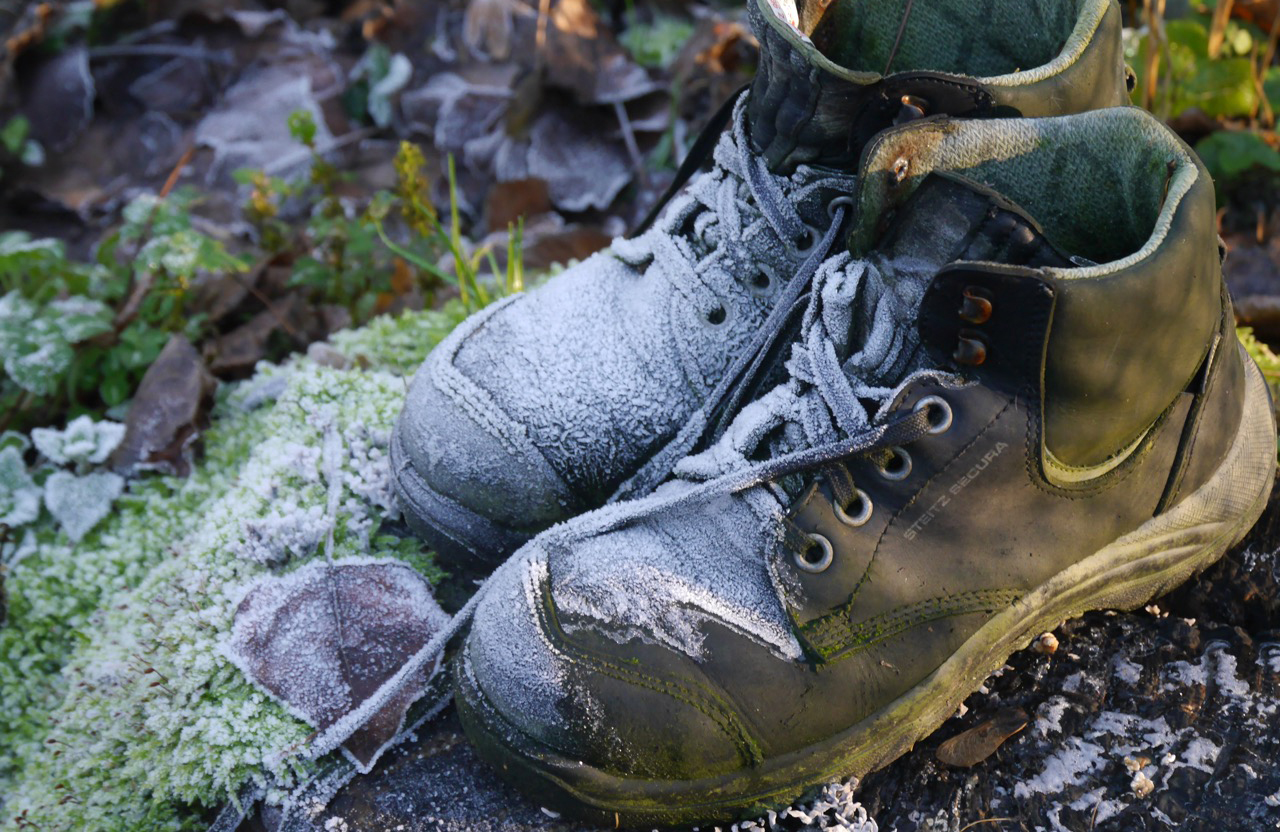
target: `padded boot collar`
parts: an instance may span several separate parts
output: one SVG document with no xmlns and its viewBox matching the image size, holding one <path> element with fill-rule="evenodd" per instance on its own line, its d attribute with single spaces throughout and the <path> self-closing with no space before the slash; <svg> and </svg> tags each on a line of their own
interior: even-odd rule
<svg viewBox="0 0 1280 832">
<path fill-rule="evenodd" d="M 968 118 L 1021 115 L 1035 117 L 1075 113 L 1128 104 L 1127 76 L 1121 48 L 1119 8 L 1115 0 L 1084 1 L 1076 28 L 1053 62 L 994 78 L 972 78 L 948 73 L 911 70 L 884 76 L 877 73 L 851 71 L 834 63 L 773 8 L 769 0 L 753 0 L 749 4 L 750 21 L 761 45 L 760 64 L 750 92 L 749 113 L 752 142 L 774 171 L 786 172 L 803 163 L 845 168 L 855 165 L 864 146 L 881 130 L 921 116 L 946 115 Z"/>
<path fill-rule="evenodd" d="M 850 251 L 861 257 L 877 249 L 885 232 L 882 217 L 900 209 L 934 172 L 961 170 L 989 182 L 1004 180 L 1001 190 L 1027 190 L 1043 203 L 1028 207 L 1055 221 L 1054 241 L 1100 262 L 1074 259 L 1070 264 L 1024 260 L 1018 270 L 977 261 L 939 273 L 919 321 L 921 338 L 943 366 L 954 366 L 986 383 L 1032 385 L 1043 396 L 1045 462 L 1078 472 L 1101 466 L 1132 447 L 1193 379 L 1221 318 L 1220 267 L 1215 229 L 1212 181 L 1194 153 L 1164 126 L 1136 108 L 1116 108 L 1064 118 L 972 121 L 927 119 L 884 132 L 864 154 Z M 961 318 L 966 290 L 991 306 L 989 320 L 975 323 Z M 1115 185 L 1070 193 L 1072 174 Z M 1044 333 L 1027 332 L 1028 317 L 1044 323 Z M 1127 228 L 1124 236 L 1108 235 L 1104 224 Z"/>
</svg>

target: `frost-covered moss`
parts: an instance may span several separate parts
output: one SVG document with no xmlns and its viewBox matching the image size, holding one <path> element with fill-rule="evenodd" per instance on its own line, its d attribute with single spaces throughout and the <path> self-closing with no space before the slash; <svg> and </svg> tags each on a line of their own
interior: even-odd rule
<svg viewBox="0 0 1280 832">
<path fill-rule="evenodd" d="M 360 329 L 342 331 L 333 335 L 332 344 L 337 350 L 358 363 L 383 367 L 393 371 L 410 374 L 422 363 L 428 353 L 468 315 L 465 307 L 458 299 L 446 303 L 441 309 L 406 313 L 396 316 L 385 315 L 376 318 Z"/>
<path fill-rule="evenodd" d="M 429 348 L 416 342 L 444 325 L 437 312 L 378 322 L 373 330 L 343 335 L 338 346 L 360 356 L 366 369 L 338 371 L 302 359 L 284 368 L 270 367 L 221 396 L 202 462 L 189 480 L 156 477 L 134 482 L 110 518 L 75 545 L 48 524 L 36 527 L 38 547 L 7 570 L 8 619 L 0 636 L 0 830 L 33 824 L 44 830 L 157 830 L 201 827 L 198 809 L 223 803 L 249 781 L 287 787 L 315 765 L 295 753 L 312 730 L 256 689 L 220 653 L 219 642 L 231 625 L 237 588 L 267 571 L 286 571 L 316 556 L 327 490 L 318 466 L 323 435 L 334 428 L 342 438 L 344 494 L 337 518 L 334 557 L 395 556 L 434 577 L 434 567 L 417 546 L 377 532 L 382 521 L 395 515 L 385 448 L 405 391 L 404 376 Z"/>
</svg>

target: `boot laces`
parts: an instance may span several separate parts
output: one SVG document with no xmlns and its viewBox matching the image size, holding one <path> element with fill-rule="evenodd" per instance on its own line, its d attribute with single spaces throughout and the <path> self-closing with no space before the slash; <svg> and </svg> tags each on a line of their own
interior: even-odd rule
<svg viewBox="0 0 1280 832">
<path fill-rule="evenodd" d="M 912 367 L 917 349 L 913 325 L 914 307 L 887 286 L 876 266 L 843 253 L 829 260 L 818 270 L 800 331 L 785 365 L 789 378 L 741 409 L 716 444 L 677 463 L 672 472 L 682 479 L 706 481 L 752 467 L 762 458 L 784 458 L 842 444 L 842 439 L 874 434 L 881 413 L 896 396 L 896 385 Z M 884 467 L 895 456 L 890 445 L 863 449 Z M 905 443 L 919 436 L 898 436 Z M 927 430 L 927 416 L 917 426 Z"/>
<path fill-rule="evenodd" d="M 787 177 L 770 173 L 762 157 L 753 150 L 747 136 L 745 101 L 739 101 L 732 117 L 732 129 L 723 132 L 714 150 L 715 169 L 694 179 L 686 193 L 674 199 L 656 225 L 634 239 L 619 239 L 613 245 L 614 254 L 623 262 L 639 270 L 652 263 L 674 283 L 699 301 L 700 311 L 714 323 L 722 321 L 730 282 L 744 282 L 757 279 L 762 271 L 751 249 L 776 248 L 779 243 L 794 261 L 810 258 L 816 247 L 830 249 L 831 241 L 807 225 L 796 206 L 799 197 L 812 189 L 842 181 L 800 173 Z M 762 246 L 749 243 L 767 234 Z"/>
</svg>

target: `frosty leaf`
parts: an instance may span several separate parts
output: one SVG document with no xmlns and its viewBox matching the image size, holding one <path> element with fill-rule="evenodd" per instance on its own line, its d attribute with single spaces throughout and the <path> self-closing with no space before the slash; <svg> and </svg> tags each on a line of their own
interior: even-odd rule
<svg viewBox="0 0 1280 832">
<path fill-rule="evenodd" d="M 37 311 L 36 305 L 24 297 L 16 289 L 0 297 L 0 348 L 8 349 L 8 345 L 21 337 L 23 327 L 35 318 Z M 13 235 L 0 239 L 0 259 L 6 255 L 5 249 Z"/>
<path fill-rule="evenodd" d="M 369 92 L 368 111 L 375 124 L 380 127 L 387 127 L 393 119 L 393 96 L 404 88 L 411 78 L 413 70 L 413 66 L 410 60 L 402 54 L 395 54 L 391 59 L 386 74 L 372 86 Z"/>
<path fill-rule="evenodd" d="M 81 416 L 70 422 L 63 431 L 36 427 L 32 432 L 31 437 L 38 451 L 51 461 L 59 465 L 78 464 L 102 464 L 120 443 L 124 436 L 125 426 L 111 421 L 95 422 L 88 416 Z"/>
<path fill-rule="evenodd" d="M 21 333 L 15 333 L 8 339 L 4 349 L 4 371 L 13 381 L 25 390 L 40 396 L 53 394 L 74 359 L 74 352 L 57 326 L 47 319 L 40 318 L 30 322 Z"/>
<path fill-rule="evenodd" d="M 110 329 L 110 310 L 98 302 L 83 298 L 55 301 L 43 309 L 14 290 L 0 298 L 0 355 L 4 355 L 4 372 L 16 383 L 27 391 L 40 395 L 53 393 L 75 357 L 70 345 Z"/>
<path fill-rule="evenodd" d="M 183 477 L 191 470 L 190 450 L 217 382 L 209 375 L 199 354 L 187 339 L 174 334 L 144 375 L 128 413 L 124 438 L 111 459 L 113 470 L 128 475 L 138 469 L 156 469 Z"/>
<path fill-rule="evenodd" d="M 11 447 L 17 448 L 20 453 L 24 453 L 32 447 L 31 441 L 23 434 L 13 430 L 5 430 L 0 435 L 0 449 Z"/>
<path fill-rule="evenodd" d="M 113 503 L 123 492 L 124 479 L 116 474 L 108 472 L 95 472 L 79 477 L 65 471 L 57 471 L 49 476 L 45 483 L 45 502 L 50 512 L 72 541 L 78 541 L 109 514 Z"/>
<path fill-rule="evenodd" d="M 406 565 L 392 560 L 357 559 L 334 564 L 312 563 L 284 576 L 266 576 L 251 586 L 238 608 L 227 648 L 228 657 L 252 680 L 282 702 L 293 713 L 322 732 L 354 710 L 400 669 L 449 619 L 436 603 L 426 581 Z M 362 772 L 369 771 L 382 749 L 399 732 L 407 708 L 422 695 L 438 661 L 413 685 L 409 686 L 348 738 L 343 747 Z"/>
<path fill-rule="evenodd" d="M 7 446 L 0 450 L 0 525 L 17 527 L 34 521 L 39 515 L 41 493 L 26 470 L 21 451 L 15 446 Z"/>
<path fill-rule="evenodd" d="M 66 299 L 53 301 L 49 306 L 54 315 L 53 319 L 67 341 L 71 343 L 78 343 L 112 329 L 112 312 L 105 304 L 82 296 L 74 296 Z"/>
</svg>

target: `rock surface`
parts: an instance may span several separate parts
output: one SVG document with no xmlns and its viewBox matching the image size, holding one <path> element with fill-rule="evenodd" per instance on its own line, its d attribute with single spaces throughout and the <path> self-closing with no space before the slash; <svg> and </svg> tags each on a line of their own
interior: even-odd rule
<svg viewBox="0 0 1280 832">
<path fill-rule="evenodd" d="M 1130 613 L 1096 612 L 1057 628 L 1057 650 L 1024 650 L 968 700 L 963 711 L 893 765 L 867 776 L 855 795 L 882 830 L 964 830 L 975 824 L 995 830 L 1249 832 L 1280 828 L 1280 563 L 1280 500 L 1274 500 L 1251 535 L 1205 574 L 1148 608 Z M 578 832 L 582 827 L 552 817 L 510 790 L 474 755 L 450 709 L 370 775 L 353 781 L 319 815 L 298 829 L 357 832 L 448 830 Z M 939 763 L 936 751 L 946 740 L 1017 707 L 1025 711 L 1030 723 L 983 761 L 966 769 Z M 779 822 L 779 828 L 805 828 L 793 818 Z M 256 828 L 273 828 L 267 817 Z"/>
</svg>

